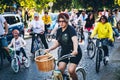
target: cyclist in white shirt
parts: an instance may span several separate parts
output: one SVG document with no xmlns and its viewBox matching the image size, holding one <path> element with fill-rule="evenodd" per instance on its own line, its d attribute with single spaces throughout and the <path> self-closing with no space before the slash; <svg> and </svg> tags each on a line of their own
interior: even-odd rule
<svg viewBox="0 0 120 80">
<path fill-rule="evenodd" d="M 45 31 L 44 22 L 39 18 L 39 14 L 38 13 L 34 13 L 34 19 L 30 22 L 29 27 L 29 28 L 33 30 L 33 33 L 35 33 L 36 33 L 38 37 L 40 37 L 43 44 L 46 49 L 48 49 L 48 45 L 45 38 Z M 33 47 L 33 42 L 35 39 L 35 35 L 33 34 L 32 37 L 32 42 L 31 49 L 31 53 L 35 53 L 32 51 Z"/>
</svg>

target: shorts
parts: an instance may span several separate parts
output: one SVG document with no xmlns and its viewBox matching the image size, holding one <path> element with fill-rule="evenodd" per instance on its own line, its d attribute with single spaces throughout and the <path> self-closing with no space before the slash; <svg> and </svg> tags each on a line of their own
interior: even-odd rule
<svg viewBox="0 0 120 80">
<path fill-rule="evenodd" d="M 8 38 L 4 37 L 0 39 L 1 46 L 3 47 L 7 47 L 8 45 L 7 39 Z"/>
<path fill-rule="evenodd" d="M 74 64 L 78 65 L 82 57 L 82 52 L 80 47 L 79 46 L 78 53 L 76 56 L 77 57 L 73 57 L 69 59 L 71 60 L 67 59 L 65 59 L 58 62 L 65 62 L 66 64 L 70 63 L 74 63 Z"/>
</svg>

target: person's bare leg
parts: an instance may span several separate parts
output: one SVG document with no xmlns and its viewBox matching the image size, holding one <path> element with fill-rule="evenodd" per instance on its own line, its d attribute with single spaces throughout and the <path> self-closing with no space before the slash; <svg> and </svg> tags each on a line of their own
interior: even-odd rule
<svg viewBox="0 0 120 80">
<path fill-rule="evenodd" d="M 7 47 L 3 47 L 6 51 L 9 55 L 9 48 Z"/>
<path fill-rule="evenodd" d="M 63 74 L 64 74 L 64 70 L 65 70 L 67 64 L 63 62 L 59 62 L 58 68 L 62 73 Z"/>
<path fill-rule="evenodd" d="M 68 73 L 69 71 L 70 76 L 72 79 L 73 80 L 78 80 L 78 78 L 75 70 L 76 70 L 77 65 L 73 63 L 70 63 L 68 69 Z"/>
</svg>

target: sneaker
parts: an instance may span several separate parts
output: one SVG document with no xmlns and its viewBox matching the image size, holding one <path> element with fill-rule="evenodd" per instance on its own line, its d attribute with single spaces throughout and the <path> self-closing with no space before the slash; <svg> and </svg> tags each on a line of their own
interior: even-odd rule
<svg viewBox="0 0 120 80">
<path fill-rule="evenodd" d="M 88 50 L 84 50 L 85 54 L 87 51 Z"/>
<path fill-rule="evenodd" d="M 119 39 L 120 39 L 120 35 L 119 37 L 116 38 Z"/>
<path fill-rule="evenodd" d="M 26 58 L 24 62 L 24 63 L 28 63 L 28 59 Z"/>
<path fill-rule="evenodd" d="M 23 57 L 23 60 L 26 64 L 27 62 L 27 58 L 25 57 Z"/>
<path fill-rule="evenodd" d="M 109 57 L 107 55 L 105 58 L 107 62 L 109 61 Z"/>
</svg>

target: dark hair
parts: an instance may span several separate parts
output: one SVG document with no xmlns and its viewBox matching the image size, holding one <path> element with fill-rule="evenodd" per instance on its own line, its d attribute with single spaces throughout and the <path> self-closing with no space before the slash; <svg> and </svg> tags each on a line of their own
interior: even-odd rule
<svg viewBox="0 0 120 80">
<path fill-rule="evenodd" d="M 88 14 L 88 18 L 86 19 L 90 19 L 90 17 L 93 13 L 93 17 L 92 20 L 95 20 L 95 17 L 93 12 L 89 12 Z"/>
<path fill-rule="evenodd" d="M 48 14 L 47 10 L 46 12 L 45 10 L 44 14 Z"/>
<path fill-rule="evenodd" d="M 60 13 L 58 16 L 58 22 L 60 18 L 63 18 L 65 21 L 66 22 L 70 21 L 69 20 L 69 15 L 66 13 Z"/>
<path fill-rule="evenodd" d="M 101 22 L 101 19 L 104 18 L 106 23 L 107 21 L 108 23 L 108 20 L 106 16 L 104 15 L 102 15 L 99 20 L 98 22 Z"/>
</svg>

